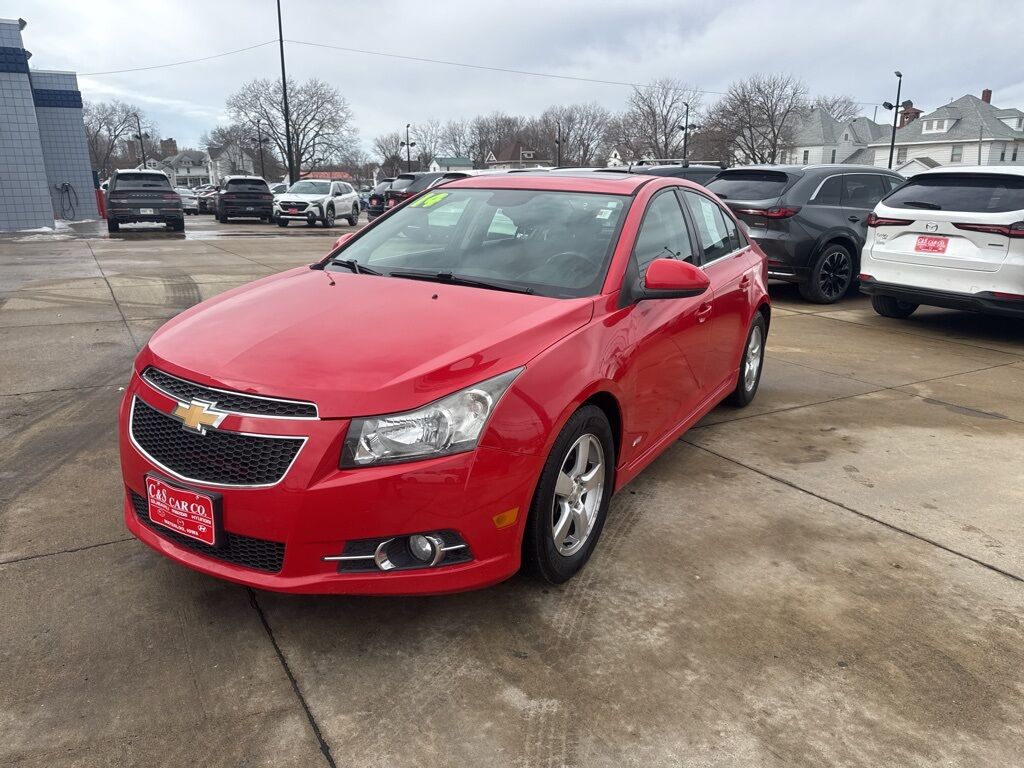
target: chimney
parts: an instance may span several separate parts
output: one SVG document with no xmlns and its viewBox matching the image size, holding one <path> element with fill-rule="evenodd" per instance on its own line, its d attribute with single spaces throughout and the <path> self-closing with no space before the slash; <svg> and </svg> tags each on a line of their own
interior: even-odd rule
<svg viewBox="0 0 1024 768">
<path fill-rule="evenodd" d="M 908 100 L 905 107 L 902 108 L 898 125 L 901 128 L 920 117 L 923 111 L 914 107 L 911 101 Z"/>
<path fill-rule="evenodd" d="M 987 88 L 982 91 L 981 100 L 987 104 L 991 104 L 992 90 Z"/>
</svg>

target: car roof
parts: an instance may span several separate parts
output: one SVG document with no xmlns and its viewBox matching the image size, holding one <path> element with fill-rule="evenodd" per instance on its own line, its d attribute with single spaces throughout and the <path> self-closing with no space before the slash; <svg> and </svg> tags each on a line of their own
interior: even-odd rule
<svg viewBox="0 0 1024 768">
<path fill-rule="evenodd" d="M 831 171 L 838 170 L 845 171 L 874 172 L 899 175 L 893 170 L 874 166 L 836 163 L 838 164 L 781 164 L 777 165 L 765 164 L 759 164 L 736 166 L 722 170 L 723 174 L 733 171 L 775 171 L 787 173 L 804 173 L 814 171 Z"/>
<path fill-rule="evenodd" d="M 644 185 L 656 178 L 635 174 L 606 174 L 585 171 L 578 173 L 526 173 L 471 176 L 453 180 L 444 184 L 444 188 L 524 189 L 585 192 L 603 194 L 631 195 Z"/>
<path fill-rule="evenodd" d="M 251 175 L 226 175 L 223 179 L 224 181 L 233 180 L 243 180 L 266 181 L 262 177 Z"/>
<path fill-rule="evenodd" d="M 1017 176 L 1024 176 L 1024 166 L 959 166 L 955 167 L 940 167 L 916 173 L 913 178 L 929 175 L 944 174 L 997 174 Z"/>
<path fill-rule="evenodd" d="M 155 169 L 115 169 L 114 173 L 121 175 L 150 174 L 166 175 L 163 170 Z"/>
</svg>

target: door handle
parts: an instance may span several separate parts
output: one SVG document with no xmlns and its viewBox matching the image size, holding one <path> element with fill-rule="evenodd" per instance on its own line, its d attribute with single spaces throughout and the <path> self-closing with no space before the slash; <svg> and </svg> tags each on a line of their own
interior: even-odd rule
<svg viewBox="0 0 1024 768">
<path fill-rule="evenodd" d="M 851 215 L 848 218 L 849 221 L 854 223 L 860 221 L 859 217 Z"/>
<path fill-rule="evenodd" d="M 705 302 L 700 305 L 697 314 L 698 323 L 704 323 L 710 315 L 712 308 L 712 304 L 709 302 Z"/>
</svg>

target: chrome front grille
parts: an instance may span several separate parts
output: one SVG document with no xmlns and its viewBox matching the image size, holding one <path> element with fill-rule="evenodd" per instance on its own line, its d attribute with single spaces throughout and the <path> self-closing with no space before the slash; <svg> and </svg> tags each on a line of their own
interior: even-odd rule
<svg viewBox="0 0 1024 768">
<path fill-rule="evenodd" d="M 267 417 L 297 419 L 314 419 L 319 416 L 315 403 L 254 395 L 217 389 L 187 381 L 150 366 L 145 369 L 142 374 L 143 380 L 162 393 L 177 400 L 186 402 L 196 399 L 211 403 L 219 410 L 236 414 Z"/>
</svg>

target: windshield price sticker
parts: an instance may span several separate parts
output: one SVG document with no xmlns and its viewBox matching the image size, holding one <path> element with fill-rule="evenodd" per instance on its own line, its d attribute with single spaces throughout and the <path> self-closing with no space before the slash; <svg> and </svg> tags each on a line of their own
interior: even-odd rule
<svg viewBox="0 0 1024 768">
<path fill-rule="evenodd" d="M 449 193 L 445 192 L 437 192 L 428 195 L 413 202 L 409 207 L 416 207 L 429 208 L 439 203 L 448 197 Z"/>
</svg>

